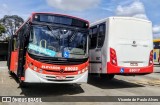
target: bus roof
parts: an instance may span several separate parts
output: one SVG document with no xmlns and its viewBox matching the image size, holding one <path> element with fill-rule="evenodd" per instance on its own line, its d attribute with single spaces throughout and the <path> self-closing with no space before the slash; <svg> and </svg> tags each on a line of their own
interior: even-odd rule
<svg viewBox="0 0 160 105">
<path fill-rule="evenodd" d="M 36 14 L 44 14 L 55 15 L 64 16 L 76 19 L 84 21 L 88 23 L 90 22 L 81 18 L 75 17 L 70 15 L 62 14 L 55 13 L 47 12 L 33 12 L 31 16 L 31 17 L 35 15 Z"/>
<path fill-rule="evenodd" d="M 23 26 L 23 25 L 29 21 L 32 22 L 32 17 L 36 14 L 46 14 L 55 15 L 64 16 L 76 19 L 87 22 L 89 26 L 89 21 L 85 20 L 81 18 L 76 17 L 68 15 L 55 13 L 47 12 L 33 12 L 29 18 L 21 25 L 15 33 L 16 35 L 17 33 Z"/>
<path fill-rule="evenodd" d="M 112 16 L 114 17 L 109 17 L 96 21 L 92 23 L 91 22 L 91 26 L 101 23 L 105 22 L 109 19 L 118 19 L 131 20 L 141 21 L 151 23 L 151 21 L 143 19 L 132 17 L 124 17 L 116 16 Z"/>
</svg>

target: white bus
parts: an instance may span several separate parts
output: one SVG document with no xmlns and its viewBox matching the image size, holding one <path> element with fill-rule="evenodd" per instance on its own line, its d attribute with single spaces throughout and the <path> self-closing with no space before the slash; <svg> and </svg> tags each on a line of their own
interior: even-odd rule
<svg viewBox="0 0 160 105">
<path fill-rule="evenodd" d="M 96 74 L 100 75 L 100 77 L 104 78 L 111 79 L 116 75 L 131 75 L 148 74 L 153 72 L 153 47 L 152 28 L 152 24 L 150 21 L 131 17 L 108 17 L 110 18 L 103 19 L 99 21 L 95 22 L 90 25 L 90 47 L 89 51 L 90 67 L 89 73 L 92 74 Z"/>
</svg>

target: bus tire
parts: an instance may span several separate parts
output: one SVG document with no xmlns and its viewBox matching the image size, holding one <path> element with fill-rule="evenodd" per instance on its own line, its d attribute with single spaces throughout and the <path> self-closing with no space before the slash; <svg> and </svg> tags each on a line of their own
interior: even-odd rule
<svg viewBox="0 0 160 105">
<path fill-rule="evenodd" d="M 113 74 L 103 74 L 100 76 L 102 79 L 111 80 L 113 79 L 115 75 Z"/>
<path fill-rule="evenodd" d="M 113 74 L 108 74 L 108 80 L 112 80 L 113 79 L 115 75 Z"/>
</svg>

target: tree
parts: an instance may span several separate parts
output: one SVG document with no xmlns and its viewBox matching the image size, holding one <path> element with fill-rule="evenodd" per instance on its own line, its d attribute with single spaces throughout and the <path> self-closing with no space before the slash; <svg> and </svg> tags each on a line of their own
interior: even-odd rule
<svg viewBox="0 0 160 105">
<path fill-rule="evenodd" d="M 4 32 L 6 31 L 4 27 L 0 24 L 0 36 L 2 36 L 2 33 L 6 33 Z"/>
<path fill-rule="evenodd" d="M 7 34 L 11 36 L 11 34 L 12 36 L 24 21 L 22 18 L 16 15 L 10 15 L 12 16 L 8 15 L 6 15 L 1 19 L 0 20 L 0 24 L 1 24 L 5 27 L 6 33 Z"/>
</svg>

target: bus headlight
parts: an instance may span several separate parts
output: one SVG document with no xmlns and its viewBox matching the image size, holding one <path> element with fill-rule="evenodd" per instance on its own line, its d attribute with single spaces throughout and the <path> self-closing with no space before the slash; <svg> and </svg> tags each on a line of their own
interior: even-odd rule
<svg viewBox="0 0 160 105">
<path fill-rule="evenodd" d="M 82 73 L 83 73 L 88 70 L 88 66 L 86 67 L 83 69 L 82 68 Z"/>
<path fill-rule="evenodd" d="M 79 69 L 78 74 L 81 74 L 81 71 Z"/>
<path fill-rule="evenodd" d="M 82 72 L 83 74 L 85 71 L 85 69 L 83 69 Z"/>
<path fill-rule="evenodd" d="M 27 65 L 31 68 L 33 65 L 34 64 L 30 63 Z"/>
<path fill-rule="evenodd" d="M 88 70 L 88 66 L 84 69 Z"/>
<path fill-rule="evenodd" d="M 37 69 L 38 68 L 34 66 L 33 70 L 36 71 Z"/>
</svg>

